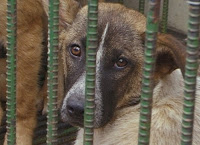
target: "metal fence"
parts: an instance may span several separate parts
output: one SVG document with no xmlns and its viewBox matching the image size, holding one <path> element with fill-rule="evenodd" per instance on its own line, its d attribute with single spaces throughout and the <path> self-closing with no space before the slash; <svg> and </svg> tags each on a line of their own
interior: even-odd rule
<svg viewBox="0 0 200 145">
<path fill-rule="evenodd" d="M 58 111 L 56 108 L 57 97 L 58 53 L 58 46 L 59 42 L 58 38 L 59 32 L 59 0 L 49 0 L 49 24 L 48 26 L 49 30 L 48 73 L 48 104 L 47 127 L 47 137 L 40 138 L 40 137 L 36 135 L 36 139 L 34 144 L 45 144 L 45 140 L 48 145 L 59 143 L 58 138 L 68 138 L 65 136 L 70 136 L 69 134 L 77 131 L 76 128 L 70 128 L 68 126 L 58 122 Z M 183 116 L 181 145 L 187 145 L 192 144 L 192 137 L 194 112 L 195 98 L 195 92 L 196 80 L 198 65 L 199 40 L 200 0 L 187 0 L 190 8 L 188 24 L 187 54 L 185 74 L 184 107 Z M 150 131 L 152 98 L 152 90 L 150 89 L 151 79 L 151 74 L 155 60 L 154 55 L 156 41 L 157 37 L 156 36 L 159 29 L 159 18 L 160 0 L 149 0 L 149 10 L 147 16 L 147 24 L 146 35 L 144 71 L 143 73 L 144 77 L 142 83 L 141 107 L 138 144 L 142 145 L 145 144 L 149 144 Z M 98 14 L 98 0 L 90 0 L 89 2 L 87 40 L 87 45 L 86 92 L 86 99 L 84 119 L 85 132 L 84 139 L 84 144 L 89 145 L 93 145 L 93 131 L 94 109 L 95 83 L 96 61 L 96 50 L 98 46 L 97 32 Z M 16 28 L 17 21 L 16 4 L 17 6 L 16 0 L 7 0 L 7 43 L 7 116 L 7 131 L 8 135 L 7 139 L 8 145 L 14 145 L 16 141 L 16 85 L 15 71 L 16 69 L 16 36 L 17 26 Z M 168 0 L 164 0 L 161 27 L 161 32 L 166 34 L 167 30 L 168 4 Z M 139 12 L 144 13 L 145 0 L 139 0 Z M 46 121 L 44 117 L 39 119 L 38 127 L 45 128 Z M 37 132 L 36 134 L 44 134 L 46 131 Z M 64 129 L 58 133 L 59 128 Z M 123 1 L 121 0 L 118 2 L 123 3 Z M 70 139 L 64 141 L 68 142 Z"/>
</svg>

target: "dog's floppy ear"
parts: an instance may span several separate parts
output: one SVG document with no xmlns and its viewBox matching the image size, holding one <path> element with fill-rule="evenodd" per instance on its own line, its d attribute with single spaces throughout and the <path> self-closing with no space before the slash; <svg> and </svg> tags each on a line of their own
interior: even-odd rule
<svg viewBox="0 0 200 145">
<path fill-rule="evenodd" d="M 60 0 L 59 11 L 60 27 L 61 30 L 72 24 L 73 21 L 80 8 L 80 3 L 78 1 L 74 0 Z M 45 11 L 48 17 L 48 13 L 49 7 L 48 9 L 49 4 L 49 0 L 42 0 L 42 3 Z"/>
<path fill-rule="evenodd" d="M 153 74 L 153 78 L 156 80 L 163 78 L 168 74 L 169 74 L 173 71 L 178 68 L 180 68 L 183 76 L 184 76 L 185 63 L 186 53 L 186 47 L 179 41 L 174 37 L 168 34 L 158 34 L 157 39 L 157 45 L 155 54 L 156 56 L 154 73 Z M 145 37 L 143 36 L 142 36 L 143 38 Z"/>
<path fill-rule="evenodd" d="M 48 12 L 49 0 L 42 0 L 42 4 L 45 12 L 48 17 Z"/>
<path fill-rule="evenodd" d="M 166 76 L 165 75 L 169 74 L 173 71 L 179 67 L 184 77 L 185 67 L 186 51 L 186 47 L 179 41 L 174 37 L 168 34 L 158 34 L 157 42 L 156 55 L 155 69 L 154 76 L 158 78 L 162 78 Z"/>
<path fill-rule="evenodd" d="M 60 17 L 60 26 L 64 28 L 65 28 L 70 25 L 71 25 L 79 10 L 81 8 L 80 3 L 75 0 L 60 0 L 60 9 L 59 13 Z"/>
<path fill-rule="evenodd" d="M 81 7 L 85 6 L 87 4 L 88 0 L 60 0 L 60 21 L 61 27 L 67 28 L 66 27 L 70 25 L 71 25 L 73 21 Z M 99 2 L 104 2 L 104 0 L 99 0 Z"/>
</svg>

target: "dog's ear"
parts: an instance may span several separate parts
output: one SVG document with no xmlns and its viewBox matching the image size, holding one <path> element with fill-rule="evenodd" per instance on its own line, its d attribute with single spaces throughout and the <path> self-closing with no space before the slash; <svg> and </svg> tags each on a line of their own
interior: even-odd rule
<svg viewBox="0 0 200 145">
<path fill-rule="evenodd" d="M 74 0 L 60 0 L 59 11 L 60 27 L 61 31 L 64 27 L 65 28 L 70 25 L 71 25 L 76 15 L 81 7 L 80 3 L 78 1 Z M 42 0 L 42 3 L 45 11 L 48 17 L 48 13 L 49 9 L 48 7 L 49 5 L 49 0 Z M 82 1 L 86 2 L 85 0 Z M 78 0 L 80 1 L 82 0 Z"/>
<path fill-rule="evenodd" d="M 184 76 L 185 63 L 186 53 L 186 47 L 179 41 L 174 37 L 168 34 L 158 34 L 157 39 L 157 45 L 155 54 L 156 56 L 154 73 L 153 74 L 153 78 L 156 80 L 163 78 L 168 74 L 169 74 L 173 71 L 178 68 L 180 68 L 181 71 L 183 76 Z M 141 34 L 143 35 L 143 39 L 145 34 Z"/>
<path fill-rule="evenodd" d="M 73 21 L 76 16 L 76 15 L 81 7 L 80 3 L 78 1 L 74 0 L 60 0 L 60 9 L 59 13 L 60 17 L 60 26 L 64 28 L 65 28 L 72 24 Z"/>
<path fill-rule="evenodd" d="M 67 28 L 66 27 L 70 25 L 71 25 L 73 21 L 81 7 L 85 6 L 87 4 L 88 0 L 60 0 L 60 21 L 61 27 Z M 104 0 L 99 0 L 99 2 L 104 2 Z"/>
<path fill-rule="evenodd" d="M 173 71 L 179 67 L 184 77 L 185 67 L 186 51 L 186 47 L 179 41 L 174 37 L 168 34 L 158 34 L 157 42 L 156 55 L 155 69 L 154 76 L 158 78 L 162 78 L 166 76 L 165 75 L 169 74 Z"/>
<path fill-rule="evenodd" d="M 44 10 L 47 16 L 48 16 L 48 12 L 49 0 L 42 0 L 42 4 L 44 8 Z"/>
</svg>

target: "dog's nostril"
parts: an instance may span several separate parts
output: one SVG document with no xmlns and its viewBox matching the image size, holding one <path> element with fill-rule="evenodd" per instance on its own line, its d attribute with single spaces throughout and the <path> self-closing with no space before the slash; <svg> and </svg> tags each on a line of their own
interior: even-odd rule
<svg viewBox="0 0 200 145">
<path fill-rule="evenodd" d="M 68 114 L 72 116 L 72 115 L 75 116 L 79 117 L 83 115 L 84 113 L 84 105 L 71 102 L 71 103 L 67 105 L 67 110 Z"/>
<path fill-rule="evenodd" d="M 70 114 L 74 114 L 74 110 L 73 107 L 69 106 L 68 105 L 67 109 L 69 113 Z"/>
</svg>

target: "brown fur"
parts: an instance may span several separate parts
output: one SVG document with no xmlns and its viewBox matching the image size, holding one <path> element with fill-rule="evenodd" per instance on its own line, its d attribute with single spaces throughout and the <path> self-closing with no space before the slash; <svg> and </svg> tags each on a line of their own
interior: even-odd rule
<svg viewBox="0 0 200 145">
<path fill-rule="evenodd" d="M 94 129 L 94 145 L 122 145 L 137 144 L 138 140 L 139 115 L 140 111 L 140 104 L 128 104 L 136 100 L 140 94 L 141 86 L 143 61 L 144 52 L 141 47 L 143 42 L 142 36 L 145 31 L 145 17 L 136 11 L 130 10 L 118 4 L 102 4 L 99 5 L 99 27 L 100 36 L 107 22 L 110 25 L 108 29 L 108 35 L 105 41 L 109 41 L 111 43 L 110 47 L 104 49 L 105 57 L 104 58 L 112 56 L 111 51 L 113 49 L 115 50 L 126 42 L 126 45 L 131 44 L 125 33 L 121 32 L 123 28 L 127 28 L 139 35 L 130 35 L 135 37 L 134 41 L 136 41 L 131 53 L 136 54 L 131 58 L 136 62 L 134 66 L 137 70 L 134 71 L 125 82 L 124 81 L 120 83 L 121 89 L 124 89 L 123 83 L 125 83 L 126 88 L 128 88 L 122 96 L 113 101 L 117 102 L 115 107 L 112 111 L 114 112 L 104 125 Z M 181 72 L 184 72 L 185 58 L 185 47 L 172 36 L 163 34 L 158 36 L 158 42 L 156 50 L 156 62 L 152 77 L 153 81 L 152 88 L 153 86 L 153 98 L 152 115 L 151 132 L 150 145 L 167 145 L 171 144 L 176 145 L 180 144 L 181 122 L 182 117 L 183 95 L 183 79 Z M 65 47 L 72 43 L 81 41 L 79 39 L 85 35 L 86 31 L 87 7 L 80 10 L 73 24 L 67 28 L 65 32 L 62 35 L 62 47 L 64 52 L 63 55 L 66 74 L 74 62 L 70 60 L 69 52 L 67 52 Z M 199 137 L 200 139 L 200 117 L 199 115 L 200 111 L 199 107 L 196 107 L 194 133 L 193 140 L 193 144 L 196 145 L 200 144 Z M 83 129 L 79 130 L 75 145 L 81 145 L 83 142 Z M 198 84 L 197 91 L 196 106 L 200 105 L 199 95 L 200 97 L 200 84 Z M 114 26 L 115 31 L 109 32 Z M 94 119 L 99 118 L 96 115 Z M 124 46 L 119 50 L 123 50 Z M 177 68 L 181 68 L 180 72 Z M 118 33 L 123 35 L 121 37 Z M 115 78 L 120 77 L 116 75 Z M 126 21 L 126 27 L 124 24 Z M 105 68 L 109 70 L 111 68 Z"/>
<path fill-rule="evenodd" d="M 19 0 L 17 4 L 18 5 L 17 12 L 18 16 L 17 17 L 17 57 L 17 70 L 16 74 L 17 82 L 16 88 L 17 104 L 17 122 L 16 126 L 17 144 L 23 145 L 27 145 L 32 144 L 33 131 L 35 127 L 36 123 L 36 97 L 39 91 L 38 80 L 38 74 L 40 67 L 41 56 L 43 49 L 42 43 L 45 39 L 45 36 L 47 32 L 46 26 L 47 18 L 44 12 L 42 4 L 40 0 L 33 1 L 29 0 L 30 1 L 24 0 Z M 6 0 L 1 0 L 0 11 L 0 21 L 2 22 L 0 25 L 0 39 L 6 40 Z M 4 145 L 8 144 L 5 140 Z"/>
</svg>

